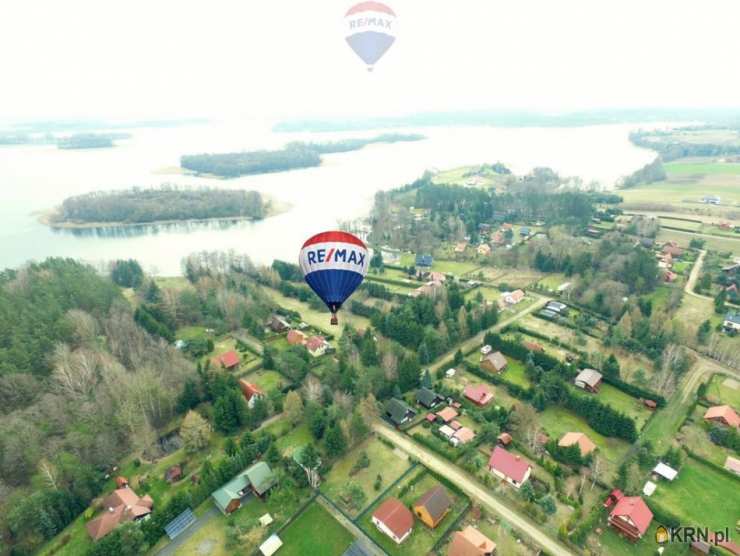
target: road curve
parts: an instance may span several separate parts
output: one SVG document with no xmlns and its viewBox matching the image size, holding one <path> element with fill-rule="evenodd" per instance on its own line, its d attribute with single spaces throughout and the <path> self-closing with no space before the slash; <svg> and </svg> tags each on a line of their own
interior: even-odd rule
<svg viewBox="0 0 740 556">
<path fill-rule="evenodd" d="M 427 467 L 452 482 L 469 496 L 499 515 L 511 525 L 523 533 L 552 556 L 575 556 L 575 553 L 571 551 L 537 527 L 532 521 L 509 508 L 496 498 L 480 483 L 458 467 L 413 442 L 404 435 L 382 423 L 378 422 L 373 425 L 375 432 L 390 441 L 400 449 L 406 452 L 418 460 Z"/>
</svg>

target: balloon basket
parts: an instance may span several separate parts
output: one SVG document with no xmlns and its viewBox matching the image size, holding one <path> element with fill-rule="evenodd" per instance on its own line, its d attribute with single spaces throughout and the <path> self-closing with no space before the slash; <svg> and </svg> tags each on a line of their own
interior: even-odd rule
<svg viewBox="0 0 740 556">
<path fill-rule="evenodd" d="M 336 314 L 333 313 L 331 317 L 330 324 L 333 325 L 338 325 L 338 319 L 336 315 Z"/>
</svg>

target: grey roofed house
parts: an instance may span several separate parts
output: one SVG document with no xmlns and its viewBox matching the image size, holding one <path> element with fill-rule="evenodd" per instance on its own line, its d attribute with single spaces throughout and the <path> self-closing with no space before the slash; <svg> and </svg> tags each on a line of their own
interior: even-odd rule
<svg viewBox="0 0 740 556">
<path fill-rule="evenodd" d="M 415 266 L 420 267 L 431 267 L 433 263 L 433 259 L 432 255 L 426 254 L 417 254 L 415 260 Z"/>
<path fill-rule="evenodd" d="M 540 311 L 539 310 L 538 314 L 543 317 L 550 319 L 552 319 L 558 316 L 559 315 L 555 312 L 551 310 L 547 309 L 544 309 Z"/>
<path fill-rule="evenodd" d="M 393 398 L 387 402 L 385 406 L 385 412 L 389 419 L 397 426 L 403 424 L 414 416 L 417 413 L 403 401 L 396 398 Z"/>
<path fill-rule="evenodd" d="M 494 372 L 499 372 L 505 369 L 508 363 L 507 358 L 499 351 L 489 353 L 481 358 L 480 365 L 485 369 Z"/>
<path fill-rule="evenodd" d="M 212 493 L 212 497 L 217 507 L 224 513 L 231 513 L 240 507 L 242 498 L 247 495 L 250 489 L 260 496 L 275 485 L 276 478 L 268 464 L 264 462 L 257 462 L 245 470 L 240 473 L 230 481 L 220 488 Z"/>
<path fill-rule="evenodd" d="M 595 392 L 598 388 L 602 380 L 602 374 L 593 369 L 583 369 L 577 376 L 575 379 L 575 385 L 581 388 L 590 390 Z"/>
<path fill-rule="evenodd" d="M 254 464 L 245 471 L 247 477 L 251 484 L 253 490 L 260 496 L 275 485 L 277 481 L 276 477 L 267 463 L 261 461 Z"/>
<path fill-rule="evenodd" d="M 425 387 L 422 387 L 417 390 L 416 395 L 416 401 L 420 404 L 427 408 L 432 408 L 445 399 L 440 395 L 430 389 Z"/>
<path fill-rule="evenodd" d="M 438 484 L 425 493 L 415 502 L 413 506 L 415 510 L 419 507 L 424 507 L 435 524 L 447 513 L 452 505 L 452 501 L 449 496 L 445 488 Z"/>
<path fill-rule="evenodd" d="M 561 313 L 566 312 L 568 308 L 566 304 L 556 301 L 551 301 L 546 304 L 546 309 L 557 313 Z"/>
</svg>

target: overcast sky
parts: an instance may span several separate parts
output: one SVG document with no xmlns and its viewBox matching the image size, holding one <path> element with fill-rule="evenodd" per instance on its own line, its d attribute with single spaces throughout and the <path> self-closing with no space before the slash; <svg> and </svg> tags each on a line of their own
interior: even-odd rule
<svg viewBox="0 0 740 556">
<path fill-rule="evenodd" d="M 607 107 L 654 106 L 736 106 L 740 104 L 740 75 L 738 71 L 740 2 L 734 0 L 385 0 L 397 15 L 397 41 L 371 74 L 345 43 L 344 13 L 356 2 L 340 0 L 197 0 L 125 0 L 2 0 L 0 7 L 0 119 L 43 118 L 158 118 L 188 116 L 261 116 L 271 118 L 339 115 L 395 114 L 424 110 L 456 110 L 490 108 L 520 108 L 557 111 Z"/>
</svg>

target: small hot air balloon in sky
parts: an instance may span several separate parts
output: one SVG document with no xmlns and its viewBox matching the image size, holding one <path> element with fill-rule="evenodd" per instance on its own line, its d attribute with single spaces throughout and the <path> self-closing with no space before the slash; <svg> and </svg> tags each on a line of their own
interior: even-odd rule
<svg viewBox="0 0 740 556">
<path fill-rule="evenodd" d="M 346 300 L 364 280 L 369 266 L 368 251 L 364 243 L 358 238 L 350 233 L 339 231 L 326 231 L 313 236 L 304 243 L 299 255 L 299 264 L 307 283 L 326 305 L 332 313 L 331 324 L 338 324 L 336 314 Z"/>
<path fill-rule="evenodd" d="M 374 1 L 365 1 L 357 4 L 350 8 L 344 17 L 347 27 L 346 41 L 352 49 L 368 66 L 368 71 L 372 71 L 373 67 L 395 42 L 395 13 L 383 3 Z"/>
</svg>

